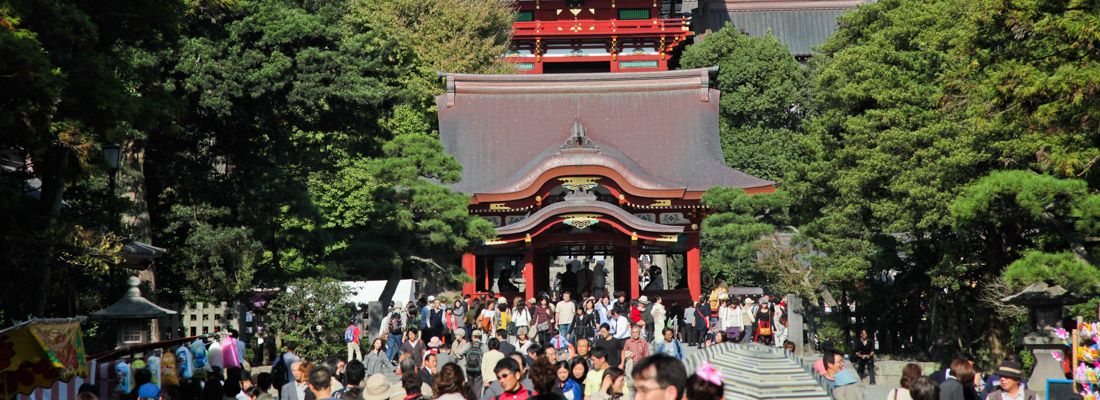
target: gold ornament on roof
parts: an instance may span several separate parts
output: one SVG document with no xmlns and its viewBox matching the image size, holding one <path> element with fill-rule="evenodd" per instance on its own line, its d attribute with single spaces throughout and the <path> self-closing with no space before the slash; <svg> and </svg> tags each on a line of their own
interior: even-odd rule
<svg viewBox="0 0 1100 400">
<path fill-rule="evenodd" d="M 573 227 L 577 229 L 584 229 L 589 227 L 598 223 L 599 214 L 571 214 L 562 216 L 562 223 Z"/>
<path fill-rule="evenodd" d="M 597 187 L 600 177 L 585 177 L 568 177 L 558 178 L 562 183 L 562 187 L 568 190 L 576 192 L 579 191 L 587 192 Z"/>
</svg>

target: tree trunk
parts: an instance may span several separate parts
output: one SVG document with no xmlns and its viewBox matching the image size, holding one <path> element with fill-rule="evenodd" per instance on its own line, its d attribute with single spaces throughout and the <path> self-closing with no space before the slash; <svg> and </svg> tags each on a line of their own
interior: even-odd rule
<svg viewBox="0 0 1100 400">
<path fill-rule="evenodd" d="M 123 147 L 123 167 L 119 174 L 118 181 L 123 197 L 127 198 L 131 204 L 129 209 L 122 214 L 122 225 L 129 235 L 135 239 L 152 245 L 152 230 L 148 203 L 146 197 L 146 190 L 144 170 L 144 149 L 141 144 L 133 140 L 127 140 Z"/>
<path fill-rule="evenodd" d="M 392 271 L 390 276 L 386 283 L 380 296 L 379 299 L 388 313 L 390 307 L 394 305 L 392 301 L 398 285 L 401 279 L 401 267 L 396 267 L 391 267 Z"/>
<path fill-rule="evenodd" d="M 40 220 L 43 225 L 38 228 L 44 231 L 48 231 L 53 227 L 61 210 L 63 197 L 66 187 L 66 178 L 70 157 L 67 150 L 60 146 L 53 146 L 40 165 L 45 166 L 41 175 L 42 185 L 41 205 L 39 213 L 43 216 Z M 30 310 L 33 315 L 41 317 L 46 316 L 47 302 L 50 296 L 50 282 L 56 251 L 56 244 L 54 240 L 46 239 L 41 256 L 41 268 L 36 275 L 37 279 Z"/>
<path fill-rule="evenodd" d="M 845 345 L 846 345 L 852 342 L 850 321 L 850 316 L 849 303 L 846 289 L 842 289 L 841 304 L 841 316 L 843 320 L 840 325 L 843 329 Z"/>
</svg>

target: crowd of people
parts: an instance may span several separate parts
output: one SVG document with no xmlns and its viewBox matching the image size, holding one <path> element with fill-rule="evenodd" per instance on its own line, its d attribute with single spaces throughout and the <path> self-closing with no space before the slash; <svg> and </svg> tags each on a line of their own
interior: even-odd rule
<svg viewBox="0 0 1100 400">
<path fill-rule="evenodd" d="M 410 357 L 403 357 L 394 371 L 398 378 L 396 385 L 383 373 L 368 374 L 366 364 L 355 359 L 341 369 L 334 370 L 325 365 L 315 366 L 301 360 L 291 362 L 289 372 L 292 380 L 281 387 L 278 396 L 279 400 L 317 400 L 330 399 L 353 400 L 470 400 L 479 398 L 497 400 L 617 400 L 630 397 L 647 400 L 718 400 L 723 398 L 722 376 L 720 372 L 704 362 L 690 378 L 682 361 L 666 354 L 655 354 L 642 358 L 628 370 L 610 366 L 607 355 L 600 349 L 592 350 L 592 370 L 583 362 L 558 361 L 553 351 L 524 354 L 516 351 L 506 355 L 499 351 L 499 343 L 491 338 L 492 345 L 481 361 L 493 367 L 472 375 L 455 361 L 441 362 L 438 354 L 427 352 L 420 366 Z M 276 398 L 265 391 L 260 398 Z"/>
<path fill-rule="evenodd" d="M 363 333 L 357 324 L 349 324 L 343 335 L 349 346 L 347 367 L 330 371 L 345 378 L 339 382 L 360 382 L 359 371 L 382 386 L 381 380 L 371 377 L 395 374 L 401 377 L 401 388 L 407 398 L 413 394 L 426 398 L 446 397 L 487 400 L 517 400 L 553 393 L 569 400 L 615 399 L 629 392 L 627 371 L 636 372 L 648 360 L 672 360 L 682 369 L 686 346 L 708 346 L 728 341 L 756 341 L 773 346 L 782 335 L 774 325 L 784 312 L 786 304 L 773 302 L 769 296 L 737 298 L 726 293 L 710 293 L 682 308 L 675 301 L 666 308 L 664 298 L 642 296 L 630 301 L 623 292 L 576 298 L 569 290 L 528 298 L 482 297 L 464 296 L 450 301 L 432 296 L 390 309 L 362 352 L 358 348 Z M 276 363 L 285 365 L 287 383 L 282 386 L 282 399 L 305 400 L 312 370 L 289 349 Z M 345 375 L 353 368 L 357 372 L 349 378 Z M 379 385 L 372 394 L 383 390 Z M 680 380 L 681 387 L 689 382 Z"/>
<path fill-rule="evenodd" d="M 705 363 L 689 379 L 684 368 L 685 347 L 704 347 L 726 342 L 752 342 L 781 347 L 793 354 L 794 344 L 786 339 L 786 305 L 766 295 L 734 297 L 720 283 L 712 292 L 682 307 L 675 301 L 667 307 L 662 297 L 629 299 L 623 292 L 576 298 L 567 290 L 559 296 L 544 293 L 531 299 L 463 296 L 450 302 L 429 295 L 418 302 L 391 307 L 373 335 L 363 330 L 359 321 L 353 321 L 344 329 L 347 359 L 303 360 L 294 343 L 285 343 L 270 372 L 254 375 L 244 368 L 244 346 L 232 331 L 208 344 L 199 340 L 167 353 L 117 364 L 118 394 L 125 399 L 281 400 L 356 399 L 383 400 L 524 400 L 528 399 L 613 400 L 631 396 L 652 400 L 714 400 L 722 398 L 722 374 Z M 986 381 L 966 357 L 960 357 L 947 368 L 923 378 L 919 365 L 906 365 L 899 387 L 891 391 L 888 400 L 1034 400 L 1034 393 L 1026 390 L 1018 360 L 1009 359 Z M 856 371 L 844 370 L 844 356 L 828 348 L 814 366 L 823 382 L 838 399 L 864 399 L 857 384 L 867 373 L 874 384 L 874 344 L 863 330 L 851 356 Z M 397 375 L 399 385 L 388 378 Z"/>
</svg>

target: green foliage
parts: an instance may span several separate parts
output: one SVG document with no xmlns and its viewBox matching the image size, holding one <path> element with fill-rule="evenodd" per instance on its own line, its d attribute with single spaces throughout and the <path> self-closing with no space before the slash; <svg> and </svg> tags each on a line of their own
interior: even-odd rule
<svg viewBox="0 0 1100 400">
<path fill-rule="evenodd" d="M 430 178 L 442 182 L 451 182 L 459 177 L 460 167 L 455 159 L 444 152 L 439 141 L 431 136 L 421 133 L 400 135 L 384 146 L 384 157 L 353 161 L 332 175 L 316 175 L 311 184 L 321 211 L 329 223 L 325 226 L 333 236 L 345 238 L 340 245 L 331 247 L 330 255 L 342 265 L 353 268 L 357 273 L 384 277 L 389 268 L 401 267 L 411 260 L 414 266 L 427 267 L 427 274 L 444 278 L 441 283 L 457 280 L 455 260 L 459 252 L 493 235 L 493 227 L 486 221 L 469 215 L 466 209 L 467 197 L 426 180 Z"/>
<path fill-rule="evenodd" d="M 218 234 L 194 230 L 185 235 L 159 236 L 170 247 L 208 247 L 214 243 L 193 236 L 235 235 L 238 245 L 251 250 L 253 239 L 262 247 L 261 257 L 247 259 L 255 273 L 254 280 L 275 286 L 290 277 L 318 273 L 329 277 L 388 278 L 395 267 L 414 277 L 424 265 L 446 276 L 456 273 L 457 254 L 491 233 L 484 222 L 467 215 L 467 199 L 435 184 L 456 179 L 461 168 L 431 133 L 435 122 L 430 103 L 438 88 L 436 69 L 476 72 L 494 68 L 509 28 L 510 7 L 495 2 L 408 2 L 342 1 L 322 3 L 281 0 L 250 0 L 229 3 L 205 2 L 192 4 L 187 23 L 188 36 L 181 39 L 178 52 L 167 60 L 172 72 L 171 88 L 187 102 L 180 131 L 165 131 L 157 137 L 153 156 L 160 168 L 150 175 L 162 186 L 155 214 L 173 216 L 175 203 L 194 204 L 226 211 L 213 226 L 224 231 Z M 185 177 L 168 173 L 173 170 L 206 171 Z M 240 187 L 248 190 L 226 191 L 221 187 Z"/>
<path fill-rule="evenodd" d="M 955 59 L 946 86 L 950 89 L 949 106 L 974 118 L 974 124 L 995 137 L 994 147 L 1000 162 L 1068 177 L 1088 176 L 1095 183 L 1095 174 L 1089 174 L 1100 152 L 1096 145 L 1100 126 L 1100 94 L 1095 90 L 1100 74 L 1100 38 L 1095 33 L 1095 27 L 1100 25 L 1100 4 L 1088 1 L 1040 2 L 1021 0 L 980 0 L 969 3 L 964 25 L 969 29 L 961 30 L 952 54 Z"/>
<path fill-rule="evenodd" d="M 798 126 L 802 112 L 798 109 L 807 96 L 805 72 L 786 47 L 778 38 L 769 34 L 763 37 L 754 37 L 743 33 L 731 24 L 726 24 L 721 30 L 706 35 L 703 40 L 686 48 L 681 58 L 681 65 L 685 68 L 696 68 L 719 67 L 715 86 L 721 91 L 720 108 L 721 116 L 730 127 L 741 127 L 793 128 Z"/>
<path fill-rule="evenodd" d="M 165 230 L 166 234 L 187 238 L 180 247 L 172 249 L 166 261 L 182 269 L 188 284 L 179 288 L 187 301 L 213 301 L 237 298 L 252 288 L 252 279 L 263 248 L 259 242 L 252 238 L 251 230 L 246 227 L 221 225 L 229 213 L 227 209 L 203 205 L 189 206 L 178 204 L 172 206 L 172 212 Z"/>
<path fill-rule="evenodd" d="M 59 0 L 55 1 L 10 1 L 0 4 L 0 108 L 0 132 L 4 132 L 4 158 L 30 161 L 31 168 L 0 169 L 0 181 L 4 181 L 0 202 L 0 214 L 11 216 L 0 224 L 0 236 L 9 244 L 0 268 L 14 276 L 0 285 L 0 291 L 18 300 L 3 302 L 13 307 L 6 317 L 80 312 L 74 293 L 101 289 L 100 280 L 116 255 L 120 232 L 99 232 L 110 209 L 96 206 L 114 203 L 90 200 L 107 195 L 101 186 L 73 191 L 89 180 L 89 174 L 101 174 L 100 144 L 137 136 L 156 125 L 146 118 L 162 106 L 159 90 L 149 79 L 152 68 L 139 55 L 160 50 L 174 34 L 176 3 L 147 1 L 101 4 Z M 120 23 L 119 15 L 128 15 L 126 23 Z"/>
<path fill-rule="evenodd" d="M 1013 262 L 1004 271 L 1003 278 L 1013 290 L 1020 290 L 1033 283 L 1040 282 L 1048 282 L 1052 284 L 1060 285 L 1072 293 L 1083 296 L 1095 295 L 1100 293 L 1100 269 L 1078 258 L 1071 252 L 1048 253 L 1037 251 L 1029 251 L 1024 253 L 1022 257 Z"/>
<path fill-rule="evenodd" d="M 1074 285 L 1075 290 L 1094 290 L 1095 249 L 1089 240 L 1097 231 L 1100 200 L 1095 197 L 1095 174 L 1089 173 L 1097 154 L 1094 86 L 1097 52 L 1090 26 L 1095 26 L 1098 5 L 1022 1 L 884 0 L 864 5 L 840 19 L 840 29 L 824 44 L 812 63 L 812 98 L 805 124 L 811 161 L 796 167 L 783 186 L 796 198 L 794 213 L 821 256 L 814 259 L 814 270 L 823 270 L 826 282 L 844 287 L 856 302 L 876 304 L 859 308 L 857 318 L 878 319 L 878 315 L 907 315 L 951 308 L 950 304 L 968 304 L 967 312 L 936 312 L 927 347 L 937 348 L 931 337 L 953 336 L 965 347 L 985 347 L 998 357 L 1012 350 L 1009 340 L 1014 321 L 992 299 L 1005 289 L 1002 278 L 1014 286 L 1049 279 Z M 974 327 L 983 337 L 948 330 L 959 323 Z M 897 326 L 899 333 L 913 327 Z"/>
<path fill-rule="evenodd" d="M 1076 203 L 1091 197 L 1085 181 L 1073 179 L 1060 179 L 1047 175 L 1041 175 L 1029 171 L 1012 170 L 993 172 L 967 187 L 951 207 L 952 215 L 960 228 L 984 220 L 992 224 L 1023 223 L 1037 224 L 1056 216 L 1066 218 L 1082 214 Z M 1082 226 L 1092 226 L 1094 223 L 1086 223 Z M 1008 216 L 1001 213 L 1015 212 Z M 1071 228 L 1074 224 L 1066 227 Z"/>
<path fill-rule="evenodd" d="M 743 285 L 764 284 L 769 279 L 757 265 L 758 253 L 769 235 L 773 233 L 775 224 L 784 218 L 785 210 L 789 203 L 789 198 L 783 193 L 748 195 L 743 190 L 723 187 L 714 187 L 703 196 L 702 202 L 713 211 L 703 221 L 702 234 L 703 266 L 715 276 Z"/>
<path fill-rule="evenodd" d="M 344 303 L 349 291 L 336 280 L 323 278 L 304 278 L 289 283 L 286 290 L 281 293 L 268 304 L 269 313 L 266 321 L 268 329 L 281 335 L 284 341 L 291 341 L 298 345 L 296 352 L 305 360 L 318 361 L 341 354 L 345 349 L 343 338 L 343 331 L 355 310 Z"/>
<path fill-rule="evenodd" d="M 6 96 L 0 97 L 0 131 L 6 132 L 6 136 L 15 143 L 28 144 L 48 139 L 47 135 L 39 134 L 46 131 L 52 108 L 60 93 L 61 80 L 60 71 L 52 67 L 46 51 L 34 32 L 20 27 L 19 17 L 8 7 L 0 6 L 0 73 L 5 74 L 3 87 Z"/>
<path fill-rule="evenodd" d="M 1006 267 L 1005 279 L 1016 288 L 1023 284 L 1050 278 L 1052 274 L 1073 273 L 1074 287 L 1083 290 L 1090 289 L 1094 283 L 1092 279 L 1077 280 L 1094 267 L 1087 264 L 1095 260 L 1084 247 L 1085 238 L 1095 233 L 1088 231 L 1077 231 L 1077 227 L 1087 228 L 1095 226 L 1094 217 L 1083 209 L 1091 206 L 1098 195 L 1090 193 L 1085 180 L 1063 179 L 1026 171 L 996 171 L 982 178 L 966 188 L 952 205 L 951 209 L 962 248 L 971 250 L 966 258 L 994 273 Z M 1068 262 L 1067 256 L 1076 259 L 1073 263 Z"/>
<path fill-rule="evenodd" d="M 817 329 L 817 334 L 818 338 L 821 343 L 831 343 L 836 350 L 842 354 L 846 354 L 848 351 L 848 342 L 844 333 L 844 328 L 834 320 L 830 319 L 825 319 L 822 324 L 822 326 Z"/>
<path fill-rule="evenodd" d="M 804 69 L 789 52 L 786 46 L 773 36 L 755 37 L 744 34 L 728 23 L 723 29 L 705 36 L 703 40 L 686 48 L 681 58 L 681 65 L 685 68 L 719 67 L 715 86 L 722 92 L 719 105 L 721 128 L 720 135 L 727 165 L 767 179 L 780 180 L 792 167 L 806 158 L 799 127 L 807 94 L 807 78 Z"/>
<path fill-rule="evenodd" d="M 386 55 L 388 61 L 401 66 L 398 70 L 397 85 L 405 92 L 406 102 L 404 108 L 398 107 L 385 123 L 391 126 L 407 124 L 436 126 L 434 96 L 442 91 L 444 85 L 436 73 L 443 72 L 480 73 L 498 73 L 512 71 L 511 65 L 502 61 L 500 55 L 506 53 L 514 14 L 511 1 L 449 0 L 350 0 L 349 13 L 346 20 L 348 30 L 375 30 L 389 40 Z M 406 131 L 400 133 L 426 133 L 422 130 Z"/>
</svg>

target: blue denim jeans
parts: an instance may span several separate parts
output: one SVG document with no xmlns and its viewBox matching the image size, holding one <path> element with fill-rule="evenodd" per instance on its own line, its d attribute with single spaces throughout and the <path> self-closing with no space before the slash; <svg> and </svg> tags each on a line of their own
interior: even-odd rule
<svg viewBox="0 0 1100 400">
<path fill-rule="evenodd" d="M 390 334 L 387 341 L 386 348 L 386 352 L 388 359 L 393 360 L 399 352 L 401 344 L 401 335 Z"/>
</svg>

